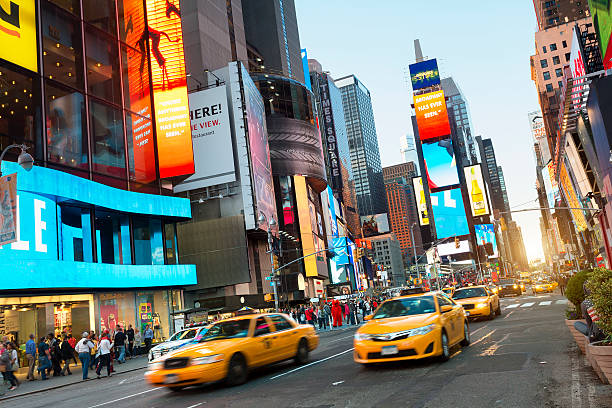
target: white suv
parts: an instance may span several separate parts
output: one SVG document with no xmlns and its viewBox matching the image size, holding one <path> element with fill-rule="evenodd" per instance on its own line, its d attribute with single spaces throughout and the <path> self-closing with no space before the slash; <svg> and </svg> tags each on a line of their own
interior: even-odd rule
<svg viewBox="0 0 612 408">
<path fill-rule="evenodd" d="M 199 326 L 184 329 L 179 331 L 174 334 L 166 341 L 157 345 L 150 349 L 148 356 L 148 360 L 149 362 L 171 351 L 179 348 L 193 341 L 203 335 L 208 330 L 209 326 Z"/>
</svg>

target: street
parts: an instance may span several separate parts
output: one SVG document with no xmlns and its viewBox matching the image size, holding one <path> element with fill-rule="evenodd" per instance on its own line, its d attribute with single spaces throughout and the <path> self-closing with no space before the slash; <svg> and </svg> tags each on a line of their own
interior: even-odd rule
<svg viewBox="0 0 612 408">
<path fill-rule="evenodd" d="M 19 408 L 63 405 L 68 401 L 71 406 L 88 407 L 179 407 L 183 408 L 208 407 L 487 407 L 557 407 L 594 408 L 612 407 L 612 386 L 601 384 L 578 350 L 564 323 L 564 312 L 567 300 L 556 293 L 534 296 L 526 294 L 518 298 L 501 298 L 503 314 L 492 321 L 476 321 L 471 323 L 472 345 L 463 349 L 455 348 L 453 357 L 446 363 L 427 360 L 364 368 L 353 362 L 352 347 L 354 328 L 322 333 L 320 347 L 311 354 L 309 364 L 296 366 L 289 362 L 253 372 L 246 384 L 232 389 L 218 384 L 187 389 L 175 394 L 166 389 L 152 388 L 142 378 L 145 369 L 4 401 L 2 406 Z"/>
</svg>

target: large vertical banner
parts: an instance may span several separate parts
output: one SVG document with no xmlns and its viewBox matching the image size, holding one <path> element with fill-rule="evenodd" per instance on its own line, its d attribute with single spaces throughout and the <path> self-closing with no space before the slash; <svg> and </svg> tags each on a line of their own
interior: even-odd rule
<svg viewBox="0 0 612 408">
<path fill-rule="evenodd" d="M 466 235 L 470 233 L 465 211 L 464 204 L 460 187 L 455 189 L 447 190 L 431 194 L 431 203 L 436 230 L 437 238 L 440 239 L 456 236 Z"/>
<path fill-rule="evenodd" d="M 433 191 L 440 188 L 459 184 L 459 181 L 455 156 L 451 139 L 445 139 L 434 143 L 422 144 L 425 167 L 429 188 Z"/>
<path fill-rule="evenodd" d="M 440 77 L 436 58 L 423 61 L 409 65 L 411 80 L 413 90 L 416 90 L 425 88 L 440 84 Z"/>
<path fill-rule="evenodd" d="M 12 243 L 17 241 L 17 198 L 16 194 L 17 186 L 17 174 L 15 173 L 0 178 L 0 246 L 7 244 Z"/>
<path fill-rule="evenodd" d="M 324 81 L 320 81 L 319 87 L 321 98 L 321 103 L 323 114 L 322 118 L 323 132 L 321 132 L 325 135 L 326 141 L 328 164 L 330 170 L 331 180 L 328 180 L 334 189 L 341 190 L 342 188 L 342 179 L 340 169 L 341 162 L 340 162 L 338 145 L 337 141 L 331 102 L 329 91 L 329 83 L 326 76 Z"/>
<path fill-rule="evenodd" d="M 544 123 L 542 114 L 540 110 L 528 113 L 528 117 L 530 126 L 534 140 L 538 144 L 540 151 L 542 159 L 543 164 L 547 163 L 551 160 L 551 156 L 547 138 L 546 131 Z"/>
<path fill-rule="evenodd" d="M 36 29 L 35 0 L 9 1 L 5 0 L 0 2 L 0 45 L 0 57 L 32 71 L 38 71 L 37 54 L 37 40 Z"/>
<path fill-rule="evenodd" d="M 420 140 L 423 141 L 439 137 L 447 136 L 451 134 L 444 94 L 442 90 L 419 95 L 414 95 L 414 105 L 418 127 Z"/>
<path fill-rule="evenodd" d="M 159 170 L 161 178 L 172 177 L 194 173 L 193 150 L 191 136 L 182 31 L 181 18 L 178 0 L 146 0 L 146 11 L 148 26 L 148 42 L 151 58 L 151 74 L 153 89 Z"/>
<path fill-rule="evenodd" d="M 467 167 L 464 167 L 464 173 L 467 187 L 470 199 L 471 212 L 473 217 L 481 216 L 490 214 L 485 186 L 482 175 L 480 164 Z"/>
<path fill-rule="evenodd" d="M 415 195 L 417 209 L 419 220 L 421 226 L 429 225 L 429 219 L 427 205 L 423 183 L 423 179 L 420 177 L 416 177 L 412 179 Z"/>
<path fill-rule="evenodd" d="M 604 69 L 612 69 L 612 1 L 608 0 L 588 0 L 589 6 L 597 35 L 603 60 Z"/>
</svg>

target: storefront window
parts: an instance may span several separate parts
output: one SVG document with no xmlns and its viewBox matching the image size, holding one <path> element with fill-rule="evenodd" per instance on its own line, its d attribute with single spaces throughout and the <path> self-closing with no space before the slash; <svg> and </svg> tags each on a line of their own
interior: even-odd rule
<svg viewBox="0 0 612 408">
<path fill-rule="evenodd" d="M 43 145 L 41 141 L 42 129 L 40 86 L 38 77 L 31 77 L 12 71 L 0 64 L 0 151 L 10 144 L 25 144 L 31 148 L 30 153 L 38 160 L 43 159 Z M 20 151 L 10 150 L 5 157 L 8 160 L 16 160 Z"/>
<path fill-rule="evenodd" d="M 147 326 L 151 327 L 154 332 L 154 342 L 158 342 L 163 341 L 171 335 L 173 330 L 169 326 L 170 312 L 169 314 L 170 300 L 166 290 L 151 292 L 140 292 L 136 294 L 136 302 L 138 314 L 137 319 L 137 328 L 143 333 Z"/>
<path fill-rule="evenodd" d="M 119 326 L 127 328 L 131 325 L 136 328 L 136 320 L 134 292 L 123 292 L 119 293 L 106 293 L 100 294 L 100 321 L 101 325 L 100 330 L 116 331 L 117 327 Z"/>
<path fill-rule="evenodd" d="M 48 152 L 48 159 L 53 162 L 83 169 L 88 169 L 88 159 L 87 155 L 88 147 L 87 143 L 85 126 L 86 122 L 85 118 L 84 99 L 81 93 L 53 86 L 46 83 L 46 109 L 47 119 L 46 128 Z"/>
<path fill-rule="evenodd" d="M 95 210 L 95 219 L 96 243 L 98 263 L 121 264 L 131 264 L 131 253 L 129 229 L 129 219 L 127 215 L 117 213 Z"/>
<path fill-rule="evenodd" d="M 79 0 L 46 0 L 48 1 L 55 4 L 64 9 L 76 15 L 79 15 L 80 11 L 80 4 Z"/>
<path fill-rule="evenodd" d="M 83 71 L 81 30 L 79 21 L 69 14 L 51 5 L 44 3 L 42 12 L 43 52 L 43 56 L 44 74 L 46 78 L 55 80 L 79 89 L 83 89 Z"/>
<path fill-rule="evenodd" d="M 115 0 L 83 0 L 83 15 L 84 21 L 110 33 L 116 35 Z"/>
<path fill-rule="evenodd" d="M 62 205 L 61 207 L 61 247 L 62 257 L 63 261 L 92 262 L 93 260 L 91 225 L 91 214 L 89 209 Z"/>
<path fill-rule="evenodd" d="M 158 265 L 164 264 L 164 258 L 162 234 L 162 225 L 161 220 L 152 218 L 133 217 L 135 265 L 149 265 L 153 264 Z"/>
<path fill-rule="evenodd" d="M 88 27 L 86 31 L 86 51 L 88 90 L 90 94 L 117 104 L 121 105 L 121 96 L 119 66 L 117 43 L 105 34 L 94 28 Z"/>
<path fill-rule="evenodd" d="M 125 164 L 125 157 L 123 127 L 123 122 L 121 116 L 121 111 L 95 101 L 90 98 L 90 121 L 93 151 L 93 168 L 94 172 L 113 176 L 114 177 L 126 179 Z"/>
</svg>

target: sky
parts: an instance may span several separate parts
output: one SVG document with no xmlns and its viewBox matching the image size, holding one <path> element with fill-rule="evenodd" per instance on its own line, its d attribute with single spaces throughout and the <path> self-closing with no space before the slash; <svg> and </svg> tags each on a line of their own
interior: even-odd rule
<svg viewBox="0 0 612 408">
<path fill-rule="evenodd" d="M 377 2 L 362 0 L 295 0 L 301 47 L 307 49 L 308 57 L 317 59 L 334 78 L 354 73 L 370 90 L 383 167 L 403 162 L 399 140 L 407 134 L 412 135 L 411 116 L 411 88 L 409 84 L 408 65 L 415 62 L 414 39 L 419 38 L 424 57 L 437 58 L 441 77 L 452 76 L 468 101 L 472 125 L 472 134 L 492 139 L 497 161 L 503 169 L 511 209 L 536 208 L 537 204 L 535 159 L 532 148 L 532 138 L 527 116 L 528 112 L 539 109 L 536 87 L 530 76 L 530 55 L 534 54 L 534 41 L 537 24 L 532 0 L 493 1 L 471 0 L 438 0 L 434 2 L 410 0 L 388 0 Z M 543 257 L 538 210 L 512 214 L 520 226 L 529 260 Z"/>
</svg>

